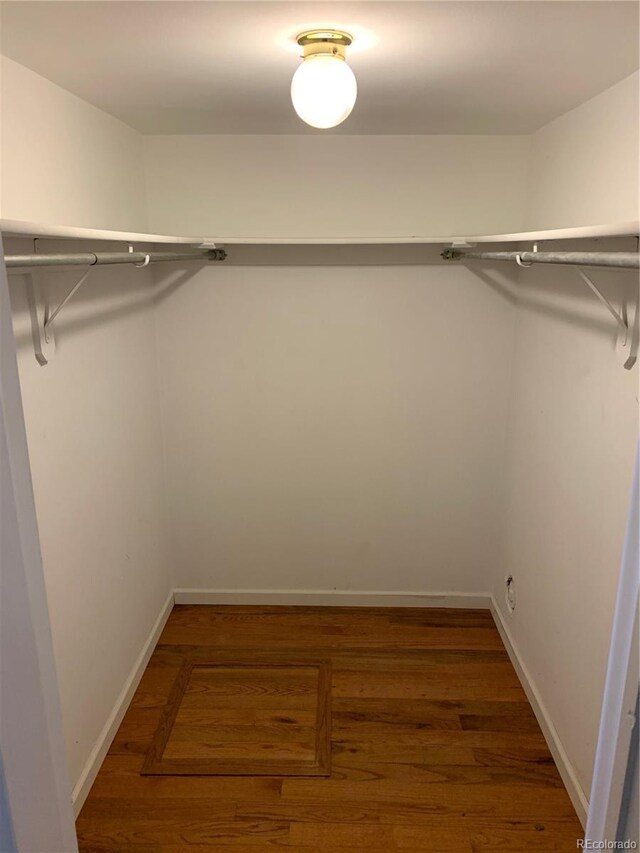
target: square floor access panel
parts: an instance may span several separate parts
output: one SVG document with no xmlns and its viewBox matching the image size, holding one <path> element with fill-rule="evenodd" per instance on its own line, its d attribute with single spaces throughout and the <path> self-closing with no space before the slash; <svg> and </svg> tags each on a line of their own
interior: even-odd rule
<svg viewBox="0 0 640 853">
<path fill-rule="evenodd" d="M 229 775 L 328 776 L 330 772 L 330 708 L 331 682 L 329 662 L 288 655 L 251 653 L 217 652 L 205 647 L 185 651 L 184 660 L 172 689 L 142 769 L 142 775 Z"/>
</svg>

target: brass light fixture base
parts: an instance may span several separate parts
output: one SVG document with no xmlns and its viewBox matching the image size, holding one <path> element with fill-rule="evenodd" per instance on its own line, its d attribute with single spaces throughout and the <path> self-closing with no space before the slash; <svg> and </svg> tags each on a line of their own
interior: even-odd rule
<svg viewBox="0 0 640 853">
<path fill-rule="evenodd" d="M 329 55 L 337 57 L 344 60 L 346 57 L 346 48 L 352 44 L 353 39 L 351 35 L 342 31 L 332 30 L 314 30 L 303 32 L 296 37 L 297 43 L 303 48 L 303 59 L 316 55 Z"/>
</svg>

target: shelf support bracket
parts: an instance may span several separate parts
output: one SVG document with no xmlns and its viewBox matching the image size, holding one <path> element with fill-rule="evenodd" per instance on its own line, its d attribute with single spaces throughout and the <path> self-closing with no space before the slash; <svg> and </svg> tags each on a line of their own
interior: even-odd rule
<svg viewBox="0 0 640 853">
<path fill-rule="evenodd" d="M 629 322 L 627 309 L 624 305 L 620 314 L 581 267 L 576 267 L 576 271 L 585 283 L 604 306 L 618 325 L 618 335 L 616 348 L 623 366 L 627 369 L 631 369 L 637 360 L 638 344 L 638 307 L 636 303 L 634 322 L 632 326 Z"/>
<path fill-rule="evenodd" d="M 25 277 L 25 285 L 26 297 L 29 309 L 30 321 L 35 359 L 40 366 L 47 365 L 55 351 L 55 342 L 52 330 L 49 331 L 49 337 L 45 338 L 44 326 L 48 307 L 42 296 L 42 288 L 38 286 L 34 273 L 27 273 Z"/>
<path fill-rule="evenodd" d="M 29 308 L 31 327 L 35 358 L 39 365 L 46 366 L 55 352 L 55 339 L 52 324 L 63 308 L 80 288 L 86 280 L 92 268 L 91 265 L 55 309 L 51 311 L 47 300 L 43 295 L 43 288 L 39 286 L 35 273 L 26 273 L 26 295 Z"/>
<path fill-rule="evenodd" d="M 577 267 L 577 272 L 594 294 L 607 309 L 620 328 L 620 333 L 626 336 L 629 331 L 626 320 L 620 315 L 591 279 L 584 271 L 581 267 Z"/>
<path fill-rule="evenodd" d="M 51 325 L 62 309 L 80 288 L 87 278 L 92 268 L 93 267 L 89 267 L 80 278 L 74 286 L 56 308 L 49 314 L 47 309 L 45 313 L 45 317 L 43 327 L 44 336 L 47 341 Z"/>
</svg>

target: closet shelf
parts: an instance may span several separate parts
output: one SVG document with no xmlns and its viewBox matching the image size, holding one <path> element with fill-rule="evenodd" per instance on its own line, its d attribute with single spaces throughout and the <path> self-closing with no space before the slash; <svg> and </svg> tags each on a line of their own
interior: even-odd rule
<svg viewBox="0 0 640 853">
<path fill-rule="evenodd" d="M 582 226 L 558 229 L 483 235 L 413 236 L 401 236 L 313 238 L 194 236 L 162 235 L 150 233 L 107 230 L 69 226 L 50 225 L 18 220 L 0 219 L 0 232 L 3 236 L 124 242 L 131 243 L 185 245 L 212 248 L 228 245 L 316 245 L 381 245 L 426 244 L 453 245 L 561 240 L 637 236 L 640 232 L 640 222 L 636 221 L 607 225 Z"/>
</svg>

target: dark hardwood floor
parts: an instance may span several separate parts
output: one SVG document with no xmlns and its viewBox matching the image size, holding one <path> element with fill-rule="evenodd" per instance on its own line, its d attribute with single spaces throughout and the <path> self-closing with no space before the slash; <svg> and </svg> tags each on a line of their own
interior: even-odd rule
<svg viewBox="0 0 640 853">
<path fill-rule="evenodd" d="M 200 606 L 175 606 L 132 702 L 76 823 L 81 853 L 214 853 L 267 853 L 268 849 L 303 853 L 409 851 L 416 853 L 480 853 L 484 851 L 556 853 L 574 850 L 582 830 L 537 723 L 488 610 Z M 213 761 L 289 753 L 313 743 L 309 733 L 318 717 L 308 701 L 294 698 L 314 694 L 308 661 L 327 662 L 331 672 L 330 719 L 331 747 L 330 776 L 142 775 L 143 764 L 162 766 L 162 744 L 171 744 L 168 757 Z M 218 673 L 211 661 L 251 661 L 253 652 L 258 661 L 290 659 L 302 668 L 286 684 L 283 676 L 260 680 L 254 668 Z M 191 686 L 174 686 L 189 659 L 207 663 Z M 184 694 L 181 710 L 166 710 L 173 687 L 173 701 Z M 175 733 L 163 731 L 170 716 Z M 292 724 L 300 735 L 282 734 Z"/>
</svg>

